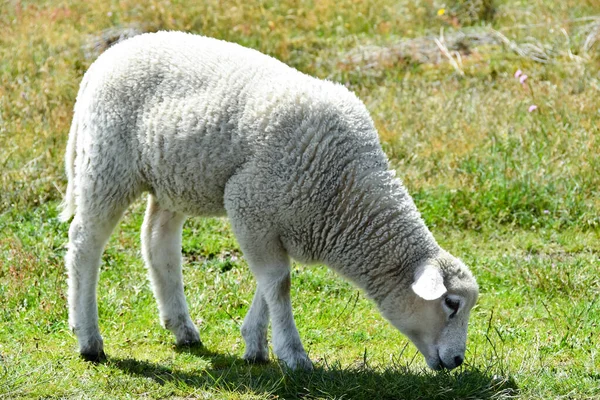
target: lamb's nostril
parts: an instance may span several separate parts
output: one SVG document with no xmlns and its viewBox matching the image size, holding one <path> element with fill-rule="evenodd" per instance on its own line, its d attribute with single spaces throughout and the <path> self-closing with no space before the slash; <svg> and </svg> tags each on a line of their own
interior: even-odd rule
<svg viewBox="0 0 600 400">
<path fill-rule="evenodd" d="M 460 366 L 463 362 L 464 361 L 463 357 L 459 356 L 455 356 L 454 358 L 455 366 L 456 367 Z"/>
</svg>

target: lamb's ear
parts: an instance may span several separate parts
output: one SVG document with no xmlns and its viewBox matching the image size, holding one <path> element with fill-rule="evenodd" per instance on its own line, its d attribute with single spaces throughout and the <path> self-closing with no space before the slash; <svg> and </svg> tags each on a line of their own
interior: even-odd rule
<svg viewBox="0 0 600 400">
<path fill-rule="evenodd" d="M 414 292 L 420 297 L 426 300 L 435 300 L 441 297 L 441 296 L 448 291 L 444 285 L 444 281 L 439 268 L 427 264 L 417 269 L 415 273 L 415 279 L 411 287 Z"/>
</svg>

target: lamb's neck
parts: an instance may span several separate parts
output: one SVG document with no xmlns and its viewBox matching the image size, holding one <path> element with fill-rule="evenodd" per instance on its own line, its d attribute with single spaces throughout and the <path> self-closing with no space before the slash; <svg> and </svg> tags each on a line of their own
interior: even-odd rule
<svg viewBox="0 0 600 400">
<path fill-rule="evenodd" d="M 339 206 L 332 211 L 338 224 L 328 234 L 328 246 L 323 257 L 325 262 L 364 289 L 368 295 L 376 300 L 384 296 L 397 285 L 411 284 L 414 273 L 414 269 L 421 261 L 434 256 L 439 252 L 439 246 L 424 223 L 411 198 L 399 180 L 394 179 L 388 171 L 374 173 L 361 179 L 342 193 L 334 203 Z"/>
</svg>

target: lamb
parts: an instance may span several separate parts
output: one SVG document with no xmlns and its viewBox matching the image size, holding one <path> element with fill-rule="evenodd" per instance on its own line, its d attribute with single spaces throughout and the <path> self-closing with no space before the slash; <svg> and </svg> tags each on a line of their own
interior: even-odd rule
<svg viewBox="0 0 600 400">
<path fill-rule="evenodd" d="M 469 315 L 478 295 L 478 286 L 470 271 L 462 262 L 440 248 L 423 221 L 406 189 L 388 168 L 388 160 L 381 147 L 374 125 L 364 104 L 342 85 L 310 77 L 268 56 L 236 44 L 180 32 L 162 32 L 137 36 L 115 45 L 100 56 L 84 76 L 78 94 L 66 152 L 68 183 L 61 219 L 71 219 L 67 257 L 69 323 L 78 340 L 82 358 L 93 361 L 104 360 L 103 341 L 99 331 L 96 292 L 101 255 L 109 237 L 128 205 L 145 191 L 150 193 L 141 235 L 143 254 L 158 305 L 161 324 L 174 333 L 178 345 L 201 344 L 198 331 L 191 319 L 183 289 L 181 263 L 181 232 L 186 216 L 227 216 L 257 283 L 255 295 L 241 330 L 246 345 L 244 360 L 263 363 L 269 359 L 267 332 L 270 319 L 274 353 L 288 368 L 312 369 L 294 321 L 290 299 L 290 257 L 304 263 L 324 263 L 360 287 L 394 326 L 412 340 L 432 369 L 454 368 L 463 363 Z"/>
</svg>

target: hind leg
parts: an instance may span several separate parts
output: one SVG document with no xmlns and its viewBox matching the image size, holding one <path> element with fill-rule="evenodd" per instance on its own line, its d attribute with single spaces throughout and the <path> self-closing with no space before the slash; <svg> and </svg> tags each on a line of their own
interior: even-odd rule
<svg viewBox="0 0 600 400">
<path fill-rule="evenodd" d="M 154 292 L 158 305 L 161 324 L 175 334 L 177 346 L 199 344 L 200 342 L 199 334 L 190 317 L 183 287 L 183 281 L 181 263 L 181 239 L 183 224 L 185 220 L 184 215 L 166 210 L 161 208 L 153 195 L 149 195 L 148 204 L 142 230 L 142 251 L 148 269 Z"/>
<path fill-rule="evenodd" d="M 70 226 L 68 251 L 66 257 L 66 263 L 68 274 L 68 281 L 69 325 L 77 337 L 82 357 L 89 361 L 102 361 L 105 357 L 103 349 L 103 341 L 99 331 L 97 302 L 96 293 L 101 255 L 111 233 L 121 217 L 123 208 L 117 211 L 113 210 L 105 215 L 78 210 Z"/>
</svg>

